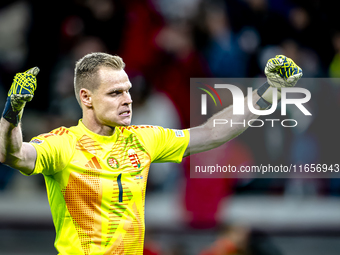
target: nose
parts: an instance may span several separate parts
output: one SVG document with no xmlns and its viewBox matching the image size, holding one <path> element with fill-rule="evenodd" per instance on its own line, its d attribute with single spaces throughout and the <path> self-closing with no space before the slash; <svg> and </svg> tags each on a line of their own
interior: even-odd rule
<svg viewBox="0 0 340 255">
<path fill-rule="evenodd" d="M 131 96 L 129 92 L 124 92 L 124 95 L 123 104 L 126 105 L 132 104 L 133 100 L 132 102 Z"/>
</svg>

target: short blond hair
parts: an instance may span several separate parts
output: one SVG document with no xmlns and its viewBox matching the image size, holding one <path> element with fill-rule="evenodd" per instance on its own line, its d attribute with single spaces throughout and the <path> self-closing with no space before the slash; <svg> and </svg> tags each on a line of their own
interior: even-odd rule
<svg viewBox="0 0 340 255">
<path fill-rule="evenodd" d="M 125 64 L 122 59 L 122 58 L 118 56 L 100 52 L 91 53 L 86 55 L 78 61 L 76 62 L 74 80 L 74 88 L 77 101 L 81 105 L 79 94 L 80 91 L 83 87 L 92 91 L 96 89 L 93 79 L 100 67 L 111 67 L 116 70 L 122 70 L 125 68 Z"/>
</svg>

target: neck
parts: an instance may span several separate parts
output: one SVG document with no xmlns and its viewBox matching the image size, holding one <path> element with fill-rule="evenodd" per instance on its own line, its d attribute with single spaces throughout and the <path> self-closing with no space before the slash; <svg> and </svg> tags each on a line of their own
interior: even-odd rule
<svg viewBox="0 0 340 255">
<path fill-rule="evenodd" d="M 88 116 L 84 115 L 83 116 L 82 123 L 84 124 L 86 128 L 87 128 L 91 131 L 99 135 L 107 136 L 111 136 L 113 135 L 115 131 L 115 127 L 107 126 L 100 123 L 98 121 L 96 118 L 89 118 Z"/>
</svg>

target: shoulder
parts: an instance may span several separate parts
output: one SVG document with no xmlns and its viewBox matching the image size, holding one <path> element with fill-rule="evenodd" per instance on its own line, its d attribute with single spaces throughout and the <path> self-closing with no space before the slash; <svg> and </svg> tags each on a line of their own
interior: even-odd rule
<svg viewBox="0 0 340 255">
<path fill-rule="evenodd" d="M 129 135 L 134 134 L 142 140 L 158 139 L 175 138 L 180 138 L 189 137 L 189 130 L 185 129 L 174 129 L 164 128 L 160 126 L 146 125 L 130 125 L 132 126 L 118 127 L 123 136 L 131 136 Z"/>
<path fill-rule="evenodd" d="M 122 136 L 126 138 L 130 138 L 134 137 L 142 143 L 142 144 L 146 145 L 153 141 L 157 140 L 157 137 L 160 137 L 162 133 L 163 128 L 158 126 L 146 125 L 132 125 L 128 126 L 122 126 L 118 127 L 119 131 L 120 131 Z"/>
<path fill-rule="evenodd" d="M 69 141 L 67 142 L 71 143 L 76 139 L 76 135 L 73 131 L 72 128 L 60 127 L 53 130 L 48 133 L 44 133 L 37 136 L 33 138 L 32 139 L 30 142 L 32 144 L 41 144 L 45 142 L 46 141 L 50 143 L 54 143 L 59 142 L 65 143 L 65 141 Z"/>
<path fill-rule="evenodd" d="M 52 136 L 61 136 L 65 135 L 65 136 L 69 134 L 70 132 L 69 128 L 64 127 L 60 127 L 58 128 L 57 128 L 53 130 L 48 133 L 46 133 L 38 135 L 38 137 L 41 137 L 46 138 Z"/>
</svg>

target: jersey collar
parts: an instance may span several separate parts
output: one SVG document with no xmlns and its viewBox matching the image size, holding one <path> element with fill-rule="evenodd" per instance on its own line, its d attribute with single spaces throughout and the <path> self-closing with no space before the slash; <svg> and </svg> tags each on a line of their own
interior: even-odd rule
<svg viewBox="0 0 340 255">
<path fill-rule="evenodd" d="M 100 135 L 90 130 L 83 124 L 82 119 L 80 119 L 78 125 L 79 128 L 91 138 L 103 144 L 108 145 L 116 142 L 120 133 L 120 130 L 117 128 L 115 128 L 115 131 L 113 135 L 109 136 Z"/>
</svg>

